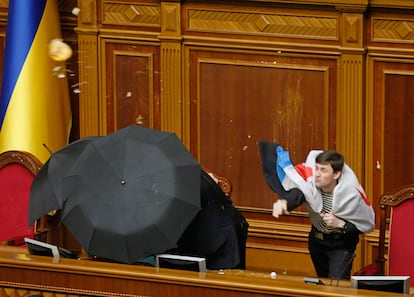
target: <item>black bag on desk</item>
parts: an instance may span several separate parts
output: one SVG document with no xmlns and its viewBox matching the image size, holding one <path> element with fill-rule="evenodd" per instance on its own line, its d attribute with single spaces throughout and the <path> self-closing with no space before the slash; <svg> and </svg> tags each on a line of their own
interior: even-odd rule
<svg viewBox="0 0 414 297">
<path fill-rule="evenodd" d="M 177 244 L 177 253 L 202 257 L 206 257 L 206 263 L 207 269 L 215 270 L 218 269 L 245 269 L 245 252 L 248 229 L 248 223 L 242 215 L 213 179 L 204 171 L 202 171 L 201 178 L 201 205 L 202 209 L 187 228 L 180 239 Z"/>
</svg>

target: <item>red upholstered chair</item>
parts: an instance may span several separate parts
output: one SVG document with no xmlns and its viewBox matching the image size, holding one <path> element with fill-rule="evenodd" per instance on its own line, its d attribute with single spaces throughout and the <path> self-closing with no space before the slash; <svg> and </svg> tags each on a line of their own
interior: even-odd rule
<svg viewBox="0 0 414 297">
<path fill-rule="evenodd" d="M 42 166 L 41 162 L 35 157 L 29 153 L 18 151 L 8 151 L 0 154 L 0 218 L 2 227 L 0 229 L 0 243 L 8 245 L 24 245 L 24 237 L 34 238 L 35 230 L 35 225 L 28 227 L 28 209 L 30 192 L 30 188 L 33 181 L 34 177 L 39 171 Z"/>
<path fill-rule="evenodd" d="M 380 208 L 380 225 L 379 252 L 377 260 L 379 274 L 394 276 L 410 276 L 410 285 L 414 287 L 414 196 L 414 184 L 400 188 L 392 193 L 382 195 L 379 202 Z M 386 270 L 385 260 L 386 242 L 386 235 L 387 225 L 389 232 L 388 255 L 388 273 Z"/>
</svg>

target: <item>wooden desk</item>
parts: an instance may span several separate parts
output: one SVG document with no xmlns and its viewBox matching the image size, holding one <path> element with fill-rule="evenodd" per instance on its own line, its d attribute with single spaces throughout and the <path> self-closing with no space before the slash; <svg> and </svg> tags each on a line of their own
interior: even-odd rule
<svg viewBox="0 0 414 297">
<path fill-rule="evenodd" d="M 22 292 L 33 293 L 44 293 L 47 297 L 51 292 L 61 296 L 169 296 L 210 297 L 235 296 L 239 297 L 274 296 L 334 296 L 338 297 L 361 296 L 389 296 L 393 294 L 355 289 L 347 287 L 325 286 L 305 284 L 302 277 L 298 277 L 286 275 L 278 275 L 276 279 L 271 279 L 269 273 L 256 272 L 237 270 L 213 271 L 202 273 L 123 264 L 110 263 L 87 260 L 57 259 L 46 257 L 28 255 L 25 249 L 8 248 L 2 247 L 0 251 L 0 287 L 8 294 L 3 296 L 23 296 Z"/>
</svg>

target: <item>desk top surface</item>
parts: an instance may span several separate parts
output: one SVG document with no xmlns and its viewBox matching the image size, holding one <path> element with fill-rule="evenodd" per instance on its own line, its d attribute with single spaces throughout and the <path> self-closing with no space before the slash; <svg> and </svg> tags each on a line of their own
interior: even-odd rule
<svg viewBox="0 0 414 297">
<path fill-rule="evenodd" d="M 325 285 L 305 284 L 303 276 L 296 276 L 279 273 L 274 279 L 270 272 L 262 272 L 242 270 L 217 270 L 200 273 L 189 271 L 158 268 L 147 266 L 134 265 L 105 262 L 88 259 L 67 259 L 63 258 L 55 259 L 51 257 L 29 255 L 24 247 L 7 247 L 1 246 L 0 251 L 0 278 L 8 277 L 11 281 L 7 268 L 11 271 L 19 270 L 48 273 L 62 273 L 68 276 L 72 275 L 111 278 L 119 280 L 129 280 L 162 283 L 172 283 L 187 286 L 196 286 L 210 288 L 219 288 L 223 290 L 253 290 L 263 292 L 270 295 L 297 293 L 299 289 L 304 296 L 390 296 L 401 296 L 401 294 L 352 289 L 348 280 L 322 280 Z"/>
</svg>

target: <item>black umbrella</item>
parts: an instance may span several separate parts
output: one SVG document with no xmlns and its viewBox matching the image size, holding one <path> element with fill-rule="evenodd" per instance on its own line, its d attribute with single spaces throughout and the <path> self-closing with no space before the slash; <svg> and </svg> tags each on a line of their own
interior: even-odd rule
<svg viewBox="0 0 414 297">
<path fill-rule="evenodd" d="M 63 192 L 62 177 L 76 161 L 80 153 L 92 138 L 84 138 L 70 144 L 52 155 L 50 159 L 44 164 L 34 180 L 30 191 L 29 212 L 29 225 L 30 225 L 41 216 L 51 211 L 63 208 L 64 196 Z"/>
<path fill-rule="evenodd" d="M 62 200 L 62 221 L 90 255 L 126 263 L 133 263 L 144 257 L 175 247 L 177 241 L 188 225 L 200 209 L 200 165 L 187 150 L 176 134 L 135 126 L 130 126 L 110 135 L 88 140 L 82 149 L 75 150 L 75 156 L 67 159 L 70 163 L 60 175 L 58 185 L 53 192 Z M 31 205 L 36 203 L 36 196 L 31 196 Z M 48 165 L 50 170 L 54 158 L 53 154 Z M 51 183 L 44 178 L 44 182 Z"/>
</svg>

